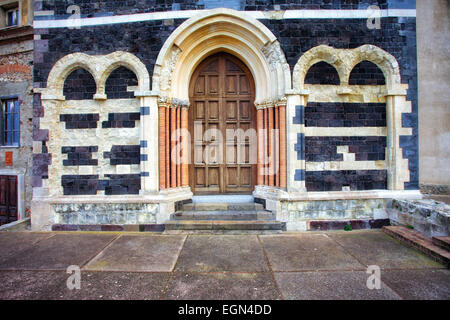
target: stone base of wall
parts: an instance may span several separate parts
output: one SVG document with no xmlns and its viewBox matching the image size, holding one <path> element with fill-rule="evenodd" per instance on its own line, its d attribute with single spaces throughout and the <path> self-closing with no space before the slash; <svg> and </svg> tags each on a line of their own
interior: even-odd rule
<svg viewBox="0 0 450 320">
<path fill-rule="evenodd" d="M 380 229 L 386 226 L 390 226 L 390 219 L 378 219 L 376 220 L 360 220 L 338 221 L 308 221 L 306 227 L 308 231 L 315 231 L 338 230 L 345 230 L 346 226 L 351 226 L 351 230 L 372 229 Z"/>
<path fill-rule="evenodd" d="M 388 218 L 386 208 L 389 204 L 389 199 L 354 199 L 350 200 L 342 200 L 294 201 L 290 202 L 286 201 L 281 201 L 281 215 L 286 222 L 287 230 L 292 231 L 323 230 L 323 228 L 330 230 L 343 229 L 345 225 L 352 221 L 359 221 L 354 223 L 355 227 L 364 225 L 371 229 L 370 221 L 375 220 L 383 220 Z"/>
<path fill-rule="evenodd" d="M 155 224 L 157 215 L 159 208 L 159 204 L 147 203 L 75 203 L 69 204 L 66 203 L 62 204 L 53 204 L 52 207 L 54 211 L 56 219 L 56 224 L 69 225 L 125 225 L 148 224 Z"/>
<path fill-rule="evenodd" d="M 392 205 L 392 209 L 387 209 L 392 225 L 400 225 L 412 228 L 430 237 L 443 236 L 450 236 L 450 206 L 443 203 L 432 200 L 393 200 Z"/>
<path fill-rule="evenodd" d="M 425 184 L 421 184 L 420 187 L 420 189 L 423 194 L 440 195 L 450 195 L 450 185 L 441 185 Z"/>
<path fill-rule="evenodd" d="M 163 232 L 165 229 L 165 225 L 157 224 L 140 224 L 118 225 L 82 225 L 60 224 L 56 224 L 52 226 L 52 231 L 93 231 L 118 232 L 116 231 L 123 232 Z"/>
</svg>

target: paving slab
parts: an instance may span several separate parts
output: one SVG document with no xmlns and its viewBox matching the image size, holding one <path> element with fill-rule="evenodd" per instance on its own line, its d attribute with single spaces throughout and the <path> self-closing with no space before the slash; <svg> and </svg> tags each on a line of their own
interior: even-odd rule
<svg viewBox="0 0 450 320">
<path fill-rule="evenodd" d="M 122 272 L 118 273 L 114 272 L 81 272 L 80 290 L 75 289 L 71 290 L 67 288 L 67 280 L 71 275 L 61 271 L 0 271 L 0 299 L 5 300 L 96 300 L 127 300 L 125 299 L 153 300 L 160 299 L 161 295 L 169 277 L 169 273 L 136 273 Z"/>
<path fill-rule="evenodd" d="M 259 243 L 257 236 L 241 235 L 216 235 L 212 236 L 206 235 L 190 235 L 187 239 L 180 256 L 175 271 L 218 272 L 232 271 L 241 272 L 255 272 L 270 271 L 265 258 L 261 245 Z"/>
<path fill-rule="evenodd" d="M 346 233 L 342 232 L 328 233 L 326 234 L 341 245 L 359 260 L 367 266 L 372 265 L 376 265 L 382 268 L 402 268 L 411 269 L 434 268 L 444 268 L 444 266 L 434 261 L 415 249 L 406 247 L 398 241 L 380 231 L 362 232 L 356 231 Z"/>
<path fill-rule="evenodd" d="M 295 235 L 275 235 L 259 236 L 262 242 L 270 262 L 273 271 L 302 271 L 325 270 L 365 270 L 364 266 L 360 263 L 333 241 L 324 234 L 297 234 Z"/>
<path fill-rule="evenodd" d="M 390 270 L 382 271 L 381 278 L 385 283 L 405 299 L 412 300 L 450 300 L 450 270 L 433 270 L 428 269 L 424 270 Z"/>
<path fill-rule="evenodd" d="M 57 283 L 62 283 L 69 276 L 65 272 L 59 271 L 0 271 L 0 300 L 45 300 L 49 299 L 55 291 Z"/>
<path fill-rule="evenodd" d="M 275 277 L 284 299 L 291 300 L 398 300 L 402 298 L 382 282 L 380 291 L 376 289 L 370 290 L 366 285 L 369 275 L 362 271 L 355 271 L 351 272 L 345 271 L 336 271 L 334 272 L 304 272 L 282 273 L 275 273 Z"/>
<path fill-rule="evenodd" d="M 85 266 L 84 270 L 111 271 L 132 271 L 155 272 L 172 272 L 186 236 L 182 236 L 138 235 L 124 235 L 119 238 Z"/>
<path fill-rule="evenodd" d="M 0 269 L 7 270 L 65 270 L 72 265 L 76 265 L 81 267 L 98 253 L 118 235 L 113 234 L 57 234 L 50 238 L 42 240 L 33 246 L 9 256 L 5 259 L 0 261 Z"/>
<path fill-rule="evenodd" d="M 271 273 L 181 273 L 175 272 L 169 282 L 165 298 L 171 300 L 175 299 L 192 300 L 277 300 L 281 298 L 275 286 Z"/>
<path fill-rule="evenodd" d="M 42 240 L 54 236 L 50 233 L 41 233 L 19 232 L 0 232 L 0 260 L 4 260 L 8 256 L 22 251 L 31 247 L 37 243 Z"/>
<path fill-rule="evenodd" d="M 52 299 L 71 300 L 157 300 L 161 298 L 166 284 L 169 277 L 169 273 L 148 273 L 126 272 L 90 272 L 82 271 L 81 276 L 81 286 L 80 290 L 68 290 L 65 282 L 60 284 Z"/>
</svg>

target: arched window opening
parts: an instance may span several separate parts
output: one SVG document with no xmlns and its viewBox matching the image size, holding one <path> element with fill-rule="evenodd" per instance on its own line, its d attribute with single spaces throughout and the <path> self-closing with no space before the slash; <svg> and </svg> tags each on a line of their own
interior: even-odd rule
<svg viewBox="0 0 450 320">
<path fill-rule="evenodd" d="M 138 86 L 138 81 L 135 73 L 125 67 L 121 66 L 116 69 L 111 73 L 106 81 L 105 86 L 105 92 L 108 99 L 123 99 L 134 98 L 134 91 L 128 91 L 128 87 Z"/>
<path fill-rule="evenodd" d="M 379 67 L 375 64 L 371 62 L 366 60 L 356 65 L 353 69 L 350 75 L 349 82 L 350 85 L 386 85 L 385 77 L 383 73 Z"/>
<path fill-rule="evenodd" d="M 326 62 L 322 61 L 313 65 L 308 71 L 305 78 L 305 84 L 318 85 L 340 85 L 340 79 L 338 73 L 334 67 Z"/>
<path fill-rule="evenodd" d="M 63 95 L 65 96 L 66 100 L 91 100 L 96 92 L 96 85 L 95 81 L 93 77 L 89 72 L 82 68 L 78 68 L 71 73 L 66 79 L 64 83 Z"/>
</svg>

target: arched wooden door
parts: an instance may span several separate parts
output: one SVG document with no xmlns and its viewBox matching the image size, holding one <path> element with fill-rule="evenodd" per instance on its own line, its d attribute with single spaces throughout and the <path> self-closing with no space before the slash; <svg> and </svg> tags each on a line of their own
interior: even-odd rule
<svg viewBox="0 0 450 320">
<path fill-rule="evenodd" d="M 189 123 L 191 138 L 190 186 L 194 194 L 252 194 L 256 180 L 256 113 L 254 105 L 255 90 L 252 75 L 246 66 L 238 59 L 226 53 L 220 53 L 209 57 L 199 65 L 193 75 L 190 85 L 190 94 Z M 249 134 L 243 139 L 239 139 L 230 133 L 240 129 Z"/>
</svg>

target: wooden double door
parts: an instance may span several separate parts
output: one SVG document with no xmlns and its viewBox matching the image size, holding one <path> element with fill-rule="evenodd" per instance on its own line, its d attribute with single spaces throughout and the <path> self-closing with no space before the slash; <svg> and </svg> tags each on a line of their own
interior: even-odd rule
<svg viewBox="0 0 450 320">
<path fill-rule="evenodd" d="M 253 78 L 247 67 L 237 58 L 224 52 L 209 57 L 200 64 L 192 76 L 190 88 L 189 129 L 191 136 L 190 186 L 194 194 L 252 194 L 256 180 L 256 156 L 257 152 L 256 119 L 256 111 L 254 105 L 254 99 L 255 91 Z"/>
<path fill-rule="evenodd" d="M 17 176 L 6 176 L 0 175 L 0 225 L 6 224 L 12 222 L 17 221 L 18 217 L 18 189 Z"/>
</svg>

